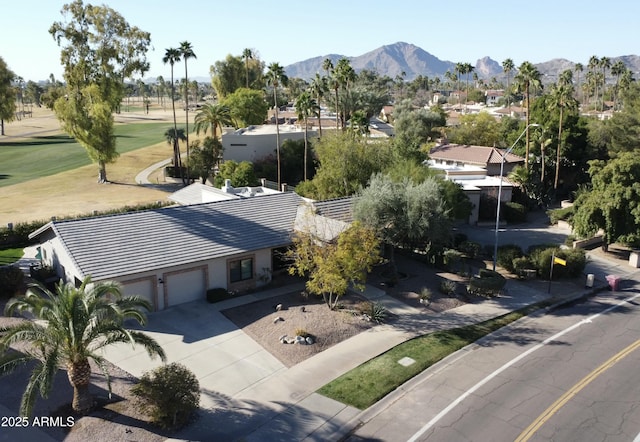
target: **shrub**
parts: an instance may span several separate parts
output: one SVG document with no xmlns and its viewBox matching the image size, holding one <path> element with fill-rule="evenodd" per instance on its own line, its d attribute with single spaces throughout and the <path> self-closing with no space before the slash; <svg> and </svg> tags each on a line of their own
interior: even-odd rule
<svg viewBox="0 0 640 442">
<path fill-rule="evenodd" d="M 456 283 L 453 281 L 448 280 L 444 280 L 440 282 L 439 289 L 442 293 L 448 296 L 454 293 L 456 288 Z"/>
<path fill-rule="evenodd" d="M 0 297 L 10 298 L 18 294 L 24 287 L 24 273 L 16 266 L 8 266 L 4 267 L 0 267 Z"/>
<path fill-rule="evenodd" d="M 371 309 L 369 315 L 374 322 L 380 323 L 384 321 L 387 315 L 387 310 L 381 302 L 371 303 Z"/>
<path fill-rule="evenodd" d="M 466 234 L 458 232 L 453 235 L 453 246 L 458 249 L 460 245 L 468 240 L 468 236 Z"/>
<path fill-rule="evenodd" d="M 207 289 L 206 298 L 209 303 L 214 303 L 229 299 L 233 296 L 224 288 L 213 288 L 208 290 Z"/>
<path fill-rule="evenodd" d="M 527 210 L 525 206 L 521 204 L 514 202 L 508 202 L 503 205 L 504 213 L 504 217 L 507 222 L 514 223 L 521 223 L 526 222 L 527 218 Z"/>
<path fill-rule="evenodd" d="M 305 338 L 311 335 L 306 331 L 307 330 L 301 328 L 297 328 L 294 332 L 294 336 L 300 336 Z"/>
<path fill-rule="evenodd" d="M 551 224 L 556 224 L 560 220 L 562 220 L 570 222 L 574 212 L 574 206 L 564 208 L 551 210 L 547 211 L 547 213 L 550 219 Z"/>
<path fill-rule="evenodd" d="M 479 243 L 471 241 L 464 241 L 457 246 L 458 250 L 465 254 L 465 255 L 471 259 L 474 259 L 479 256 L 482 247 Z"/>
<path fill-rule="evenodd" d="M 200 398 L 199 383 L 195 375 L 183 365 L 178 363 L 173 363 L 161 366 L 150 372 L 145 373 L 137 384 L 131 390 L 134 396 L 138 397 L 142 409 L 149 414 L 154 423 L 166 429 L 176 429 L 185 425 L 194 411 L 198 408 Z"/>
<path fill-rule="evenodd" d="M 497 257 L 497 263 L 502 267 L 507 270 L 511 273 L 515 272 L 513 261 L 516 258 L 522 257 L 524 254 L 521 247 L 513 244 L 503 245 L 498 248 Z"/>
<path fill-rule="evenodd" d="M 523 276 L 525 270 L 531 269 L 535 269 L 535 265 L 529 257 L 522 257 L 514 258 L 513 261 L 514 273 L 519 276 Z"/>
<path fill-rule="evenodd" d="M 563 249 L 555 248 L 538 249 L 531 255 L 531 259 L 534 263 L 538 274 L 545 279 L 549 279 L 550 273 L 551 260 L 553 255 L 566 261 L 566 266 L 555 264 L 553 270 L 553 279 L 564 278 L 572 278 L 580 276 L 583 272 L 586 265 L 586 255 L 584 250 L 580 249 Z"/>
<path fill-rule="evenodd" d="M 433 296 L 433 292 L 429 288 L 425 287 L 424 286 L 421 290 L 419 297 L 421 300 L 429 302 Z"/>
<path fill-rule="evenodd" d="M 457 271 L 463 258 L 463 254 L 459 251 L 454 249 L 446 249 L 443 254 L 444 261 L 447 267 L 451 271 Z"/>
<path fill-rule="evenodd" d="M 494 271 L 486 269 L 481 269 L 478 276 L 472 277 L 467 288 L 469 293 L 485 296 L 492 296 L 498 294 L 504 287 L 506 280 L 502 275 Z"/>
</svg>

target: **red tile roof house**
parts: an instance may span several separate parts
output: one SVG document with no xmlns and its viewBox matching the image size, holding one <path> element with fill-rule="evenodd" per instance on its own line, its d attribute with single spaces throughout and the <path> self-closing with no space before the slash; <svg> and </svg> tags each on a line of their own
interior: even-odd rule
<svg viewBox="0 0 640 442">
<path fill-rule="evenodd" d="M 478 220 L 478 214 L 481 194 L 490 195 L 496 199 L 500 182 L 500 166 L 505 150 L 493 147 L 452 144 L 443 144 L 433 148 L 430 152 L 427 164 L 431 167 L 443 171 L 448 179 L 452 180 L 462 185 L 463 189 L 474 205 L 473 211 L 468 220 L 469 224 L 476 224 Z M 524 163 L 524 158 L 510 153 L 503 157 L 505 158 L 503 178 L 516 166 Z M 512 189 L 512 183 L 505 177 L 502 181 L 502 187 L 501 202 L 511 201 Z"/>
</svg>

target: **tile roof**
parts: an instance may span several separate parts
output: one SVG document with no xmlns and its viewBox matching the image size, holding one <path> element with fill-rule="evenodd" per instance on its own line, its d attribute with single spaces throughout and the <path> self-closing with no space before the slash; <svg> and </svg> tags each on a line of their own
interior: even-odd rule
<svg viewBox="0 0 640 442">
<path fill-rule="evenodd" d="M 96 281 L 202 261 L 265 248 L 281 246 L 289 243 L 297 209 L 303 198 L 294 193 L 282 193 L 256 198 L 240 199 L 114 215 L 110 216 L 49 223 L 29 236 L 36 237 L 51 229 L 58 236 L 82 275 L 91 275 Z"/>
<path fill-rule="evenodd" d="M 333 219 L 349 223 L 353 221 L 352 207 L 354 202 L 354 197 L 346 197 L 344 198 L 340 198 L 322 201 L 318 201 L 313 203 L 314 208 L 316 209 L 316 213 L 322 216 Z"/>
<path fill-rule="evenodd" d="M 500 164 L 502 156 L 506 150 L 493 147 L 482 146 L 451 144 L 447 144 L 434 147 L 429 154 L 430 159 L 449 161 L 455 161 L 470 164 L 485 166 L 489 164 Z M 523 162 L 524 158 L 514 154 L 510 153 L 505 156 L 505 163 L 516 163 Z"/>
</svg>

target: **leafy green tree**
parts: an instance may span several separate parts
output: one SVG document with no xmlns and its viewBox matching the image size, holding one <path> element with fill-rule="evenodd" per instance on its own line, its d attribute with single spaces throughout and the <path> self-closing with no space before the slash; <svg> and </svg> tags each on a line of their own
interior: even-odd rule
<svg viewBox="0 0 640 442">
<path fill-rule="evenodd" d="M 575 202 L 575 208 L 572 220 L 574 231 L 582 237 L 592 236 L 601 228 L 604 232 L 604 238 L 605 246 L 614 242 L 620 242 L 635 246 L 640 245 L 640 159 L 635 152 L 625 152 L 616 158 L 608 161 L 594 160 L 590 162 L 590 173 L 592 180 L 592 187 L 591 191 L 581 193 Z"/>
<path fill-rule="evenodd" d="M 294 233 L 292 246 L 286 256 L 293 262 L 289 270 L 290 274 L 307 277 L 306 288 L 311 293 L 322 297 L 330 309 L 335 310 L 341 297 L 345 294 L 350 286 L 363 290 L 367 274 L 375 264 L 379 263 L 379 243 L 374 230 L 363 226 L 355 221 L 351 226 L 338 235 L 337 240 L 328 243 L 309 232 L 299 231 Z"/>
<path fill-rule="evenodd" d="M 56 22 L 50 27 L 49 32 L 60 46 L 64 45 L 61 51 L 61 62 L 63 66 L 67 90 L 66 96 L 57 99 L 54 109 L 65 131 L 79 142 L 87 151 L 90 158 L 99 165 L 98 181 L 102 183 L 107 182 L 106 164 L 114 162 L 118 155 L 116 149 L 116 140 L 113 134 L 113 111 L 117 109 L 124 95 L 124 78 L 130 78 L 136 72 L 143 73 L 149 68 L 145 55 L 150 44 L 150 34 L 128 24 L 118 12 L 106 6 L 85 5 L 81 0 L 77 0 L 63 6 L 62 13 L 71 19 L 67 22 Z"/>
<path fill-rule="evenodd" d="M 542 89 L 541 74 L 538 70 L 532 63 L 525 61 L 520 66 L 514 80 L 518 92 L 524 93 L 527 110 L 526 115 L 526 130 L 525 167 L 529 168 L 530 133 L 530 115 L 531 103 L 530 101 L 532 89 Z"/>
<path fill-rule="evenodd" d="M 202 181 L 202 184 L 205 184 L 207 179 L 212 175 L 216 167 L 221 160 L 224 149 L 219 139 L 207 136 L 201 143 L 200 140 L 194 140 L 192 143 L 191 155 L 189 159 L 189 166 L 195 176 L 200 177 Z"/>
<path fill-rule="evenodd" d="M 230 110 L 228 107 L 220 104 L 205 103 L 196 115 L 194 121 L 194 127 L 197 135 L 202 130 L 206 134 L 208 129 L 211 128 L 213 138 L 218 139 L 218 129 L 222 130 L 223 126 L 230 125 L 232 124 L 232 120 Z"/>
<path fill-rule="evenodd" d="M 277 168 L 277 178 L 278 188 L 280 188 L 281 180 L 280 136 L 279 129 L 278 102 L 277 95 L 278 87 L 281 85 L 286 86 L 288 79 L 284 71 L 284 68 L 278 63 L 274 62 L 268 66 L 267 79 L 267 84 L 271 86 L 273 90 L 275 118 L 276 132 L 276 146 Z"/>
<path fill-rule="evenodd" d="M 262 73 L 264 69 L 264 63 L 258 58 L 256 53 L 252 53 L 252 56 L 248 58 L 243 56 L 234 56 L 230 54 L 223 60 L 215 62 L 210 68 L 210 73 L 212 78 L 211 84 L 217 95 L 219 101 L 224 99 L 236 91 L 241 88 L 249 88 L 261 90 L 263 86 Z"/>
<path fill-rule="evenodd" d="M 120 285 L 114 282 L 94 283 L 87 276 L 78 289 L 72 284 L 58 284 L 55 294 L 41 287 L 33 286 L 24 297 L 14 298 L 7 303 L 4 314 L 25 313 L 34 320 L 25 320 L 0 329 L 0 350 L 4 355 L 0 362 L 0 374 L 7 374 L 22 364 L 32 361 L 36 362 L 21 402 L 20 415 L 27 416 L 31 415 L 37 393 L 46 398 L 50 391 L 58 368 L 66 368 L 69 381 L 74 390 L 72 406 L 74 410 L 84 414 L 92 408 L 93 402 L 89 389 L 91 374 L 90 360 L 96 362 L 106 377 L 110 390 L 110 381 L 104 357 L 100 353 L 101 349 L 116 343 L 125 343 L 142 345 L 151 357 L 158 356 L 165 361 L 164 351 L 154 339 L 140 331 L 129 330 L 124 327 L 125 321 L 132 320 L 142 325 L 146 323 L 145 310 L 150 310 L 151 304 L 139 297 L 123 297 Z M 6 353 L 11 345 L 21 345 L 21 352 Z"/>
<path fill-rule="evenodd" d="M 152 421 L 163 428 L 175 430 L 187 424 L 194 411 L 198 409 L 200 398 L 200 388 L 198 380 L 194 373 L 185 366 L 179 363 L 172 363 L 167 365 L 163 365 L 149 372 L 144 373 L 139 382 L 132 389 L 132 393 L 139 398 L 143 409 L 151 415 Z"/>
<path fill-rule="evenodd" d="M 231 118 L 233 123 L 236 128 L 242 127 L 246 127 L 250 125 L 262 124 L 265 120 L 267 116 L 268 106 L 264 99 L 263 92 L 252 89 L 240 88 L 229 95 L 219 104 L 229 109 Z"/>
<path fill-rule="evenodd" d="M 477 114 L 468 114 L 460 116 L 460 124 L 449 131 L 448 138 L 450 142 L 465 145 L 494 146 L 502 144 L 500 129 L 500 122 L 487 112 L 481 112 Z"/>
<path fill-rule="evenodd" d="M 25 95 L 30 102 L 34 104 L 38 107 L 41 107 L 41 97 L 45 90 L 38 84 L 33 81 L 28 81 L 26 85 Z"/>
<path fill-rule="evenodd" d="M 8 67 L 4 60 L 0 56 L 0 135 L 4 136 L 5 134 L 4 121 L 10 122 L 15 118 L 16 106 L 15 99 L 16 95 L 12 83 L 15 75 Z"/>
<path fill-rule="evenodd" d="M 258 181 L 255 176 L 255 175 L 252 163 L 248 161 L 243 161 L 239 163 L 233 160 L 228 160 L 220 164 L 219 171 L 214 180 L 214 185 L 217 187 L 221 187 L 227 179 L 231 180 L 231 185 L 235 187 L 253 186 L 257 185 Z"/>
<path fill-rule="evenodd" d="M 394 148 L 397 155 L 402 158 L 411 158 L 419 160 L 424 160 L 426 156 L 425 152 L 421 149 L 424 144 L 434 140 L 439 134 L 439 128 L 446 126 L 446 118 L 444 112 L 437 108 L 433 110 L 423 109 L 413 109 L 410 100 L 405 100 L 394 109 L 394 127 L 395 131 Z"/>
<path fill-rule="evenodd" d="M 308 145 L 308 118 L 312 116 L 319 116 L 320 108 L 316 101 L 306 92 L 304 92 L 298 96 L 295 105 L 298 119 L 303 121 L 304 127 L 304 164 L 303 166 L 304 180 L 307 181 L 307 167 Z"/>
<path fill-rule="evenodd" d="M 313 193 L 305 195 L 317 199 L 325 199 L 342 197 L 352 195 L 365 186 L 373 173 L 381 171 L 391 160 L 391 149 L 388 141 L 368 141 L 359 137 L 355 137 L 349 133 L 340 133 L 338 134 L 326 135 L 315 144 L 314 148 L 319 164 L 311 186 L 308 190 Z"/>
<path fill-rule="evenodd" d="M 354 204 L 353 211 L 354 218 L 377 232 L 384 243 L 391 246 L 390 260 L 395 273 L 395 263 L 393 251 L 395 247 L 424 250 L 434 257 L 448 245 L 452 223 L 446 207 L 439 183 L 435 178 L 428 178 L 418 185 L 406 178 L 401 182 L 395 182 L 388 175 L 376 174 L 370 178 L 369 186 L 362 190 Z"/>
</svg>

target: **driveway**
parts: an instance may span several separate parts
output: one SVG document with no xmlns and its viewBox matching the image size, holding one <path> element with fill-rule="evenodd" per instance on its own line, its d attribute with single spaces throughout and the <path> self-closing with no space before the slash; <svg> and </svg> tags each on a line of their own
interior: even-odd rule
<svg viewBox="0 0 640 442">
<path fill-rule="evenodd" d="M 164 349 L 169 363 L 178 362 L 183 364 L 193 371 L 200 383 L 201 388 L 231 397 L 277 373 L 286 369 L 284 365 L 259 345 L 218 311 L 218 306 L 201 300 L 172 307 L 163 311 L 149 314 L 145 332 L 156 340 Z M 105 349 L 104 355 L 110 362 L 137 377 L 161 364 L 160 359 L 151 360 L 142 346 L 132 347 L 123 343 Z M 202 401 L 207 401 L 207 396 L 202 394 Z M 200 402 L 202 407 L 213 405 Z"/>
</svg>

